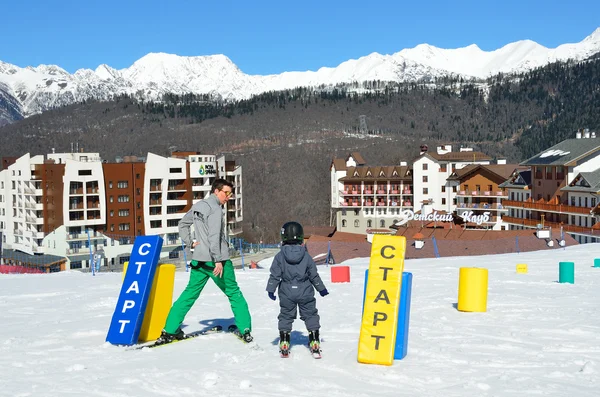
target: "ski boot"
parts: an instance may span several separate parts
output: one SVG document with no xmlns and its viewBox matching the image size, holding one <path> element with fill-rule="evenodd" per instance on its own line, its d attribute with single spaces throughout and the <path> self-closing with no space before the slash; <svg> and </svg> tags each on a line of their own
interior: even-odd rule
<svg viewBox="0 0 600 397">
<path fill-rule="evenodd" d="M 314 330 L 316 331 L 309 331 L 309 342 L 308 346 L 310 350 L 313 357 L 317 359 L 321 358 L 320 339 L 319 334 L 319 330 Z"/>
<path fill-rule="evenodd" d="M 238 326 L 231 324 L 228 328 L 228 332 L 235 334 L 239 339 L 246 343 L 250 343 L 254 340 L 251 334 L 249 329 L 246 329 L 242 334 L 240 331 L 237 327 Z"/>
<path fill-rule="evenodd" d="M 185 339 L 186 337 L 184 333 L 181 329 L 178 329 L 175 334 L 168 333 L 164 330 L 162 330 L 161 334 L 157 340 L 157 344 L 165 344 Z"/>
<path fill-rule="evenodd" d="M 290 350 L 290 333 L 286 331 L 280 331 L 279 351 L 282 358 L 286 358 L 289 356 Z"/>
</svg>

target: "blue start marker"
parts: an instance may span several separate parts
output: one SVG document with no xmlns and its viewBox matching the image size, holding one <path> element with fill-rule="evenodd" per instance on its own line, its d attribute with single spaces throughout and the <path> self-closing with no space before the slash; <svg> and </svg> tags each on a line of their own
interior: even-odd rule
<svg viewBox="0 0 600 397">
<path fill-rule="evenodd" d="M 131 345 L 137 343 L 147 303 L 151 292 L 153 281 L 163 242 L 161 236 L 138 236 L 135 240 L 129 263 L 115 310 L 111 322 L 106 341 L 116 345 Z"/>
</svg>

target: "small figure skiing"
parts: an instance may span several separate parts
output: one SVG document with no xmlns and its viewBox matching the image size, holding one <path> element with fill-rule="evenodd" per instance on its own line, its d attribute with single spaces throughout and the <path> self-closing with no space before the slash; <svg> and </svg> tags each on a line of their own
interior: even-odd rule
<svg viewBox="0 0 600 397">
<path fill-rule="evenodd" d="M 320 339 L 319 333 L 320 325 L 320 319 L 316 305 L 314 290 L 316 289 L 323 298 L 328 292 L 318 273 L 316 265 L 308 253 L 304 243 L 303 227 L 298 222 L 286 222 L 281 229 L 281 239 L 282 243 L 280 252 L 276 255 L 271 265 L 269 278 L 266 290 L 270 299 L 276 300 L 275 292 L 278 290 L 280 309 L 278 325 L 280 336 L 279 349 L 282 357 L 288 357 L 290 350 L 290 336 L 293 322 L 297 317 L 297 309 L 300 313 L 300 319 L 304 321 L 309 334 L 309 347 L 314 358 L 321 358 Z"/>
</svg>

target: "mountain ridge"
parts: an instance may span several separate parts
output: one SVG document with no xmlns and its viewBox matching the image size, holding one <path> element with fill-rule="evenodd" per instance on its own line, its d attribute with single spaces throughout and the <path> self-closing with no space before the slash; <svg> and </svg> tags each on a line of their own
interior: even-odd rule
<svg viewBox="0 0 600 397">
<path fill-rule="evenodd" d="M 130 67 L 118 70 L 105 64 L 99 65 L 95 70 L 80 69 L 71 74 L 56 65 L 41 65 L 22 68 L 0 61 L 0 108 L 10 106 L 13 111 L 0 113 L 0 126 L 54 108 L 90 99 L 107 100 L 120 95 L 126 95 L 145 100 L 158 100 L 165 94 L 208 94 L 219 100 L 241 100 L 265 92 L 305 87 L 334 86 L 338 84 L 378 80 L 393 82 L 410 82 L 431 80 L 453 74 L 469 79 L 481 79 L 500 73 L 521 73 L 553 62 L 571 59 L 581 60 L 600 52 L 600 27 L 578 43 L 569 43 L 550 49 L 527 39 L 514 42 L 492 51 L 483 51 L 475 44 L 455 49 L 444 49 L 426 44 L 419 44 L 413 48 L 403 49 L 391 55 L 383 55 L 375 52 L 357 59 L 349 59 L 334 67 L 322 67 L 315 71 L 292 71 L 268 75 L 247 75 L 225 55 L 182 56 L 165 53 L 150 53 L 135 61 Z"/>
</svg>

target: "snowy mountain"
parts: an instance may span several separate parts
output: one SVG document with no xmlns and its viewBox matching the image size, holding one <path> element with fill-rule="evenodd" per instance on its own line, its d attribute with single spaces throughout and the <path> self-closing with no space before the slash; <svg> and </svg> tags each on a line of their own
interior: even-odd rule
<svg viewBox="0 0 600 397">
<path fill-rule="evenodd" d="M 523 72 L 552 62 L 570 59 L 582 60 L 600 51 L 600 27 L 579 43 L 561 45 L 554 49 L 550 49 L 528 40 L 511 43 L 497 50 L 487 52 L 474 45 L 456 49 L 443 49 L 424 44 L 389 55 L 375 53 L 356 59 L 346 61 L 334 68 L 323 67 L 316 71 L 286 72 L 276 75 L 249 75 L 244 73 L 225 55 L 187 57 L 162 53 L 150 53 L 135 62 L 131 67 L 119 70 L 103 64 L 94 70 L 81 69 L 72 74 L 55 65 L 44 65 L 22 68 L 0 61 L 0 125 L 25 117 L 53 108 L 92 98 L 106 101 L 115 95 L 126 94 L 146 99 L 154 99 L 165 93 L 181 94 L 185 93 L 210 94 L 217 98 L 230 99 L 243 99 L 266 91 L 287 89 L 302 86 L 313 86 L 378 80 L 385 81 L 407 82 L 453 74 L 471 78 L 483 78 L 499 73 Z"/>
</svg>

